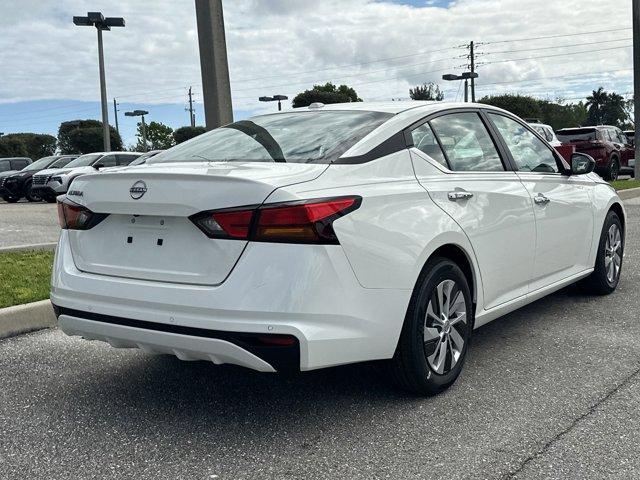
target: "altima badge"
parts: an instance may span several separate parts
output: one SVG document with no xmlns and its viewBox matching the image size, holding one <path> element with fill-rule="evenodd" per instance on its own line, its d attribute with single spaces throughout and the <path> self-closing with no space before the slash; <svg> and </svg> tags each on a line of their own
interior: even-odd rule
<svg viewBox="0 0 640 480">
<path fill-rule="evenodd" d="M 136 181 L 130 189 L 130 194 L 132 199 L 137 200 L 143 197 L 144 195 L 147 191 L 147 187 L 145 182 L 143 181 Z"/>
</svg>

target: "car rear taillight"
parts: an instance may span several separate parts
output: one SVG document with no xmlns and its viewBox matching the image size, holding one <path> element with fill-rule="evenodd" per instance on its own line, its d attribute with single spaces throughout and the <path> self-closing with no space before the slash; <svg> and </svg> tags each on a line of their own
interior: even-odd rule
<svg viewBox="0 0 640 480">
<path fill-rule="evenodd" d="M 89 230 L 98 224 L 108 216 L 108 214 L 98 214 L 93 212 L 87 208 L 69 201 L 65 199 L 66 200 L 58 201 L 58 218 L 61 229 L 78 230 Z"/>
<path fill-rule="evenodd" d="M 237 239 L 266 242 L 322 244 L 339 244 L 333 228 L 333 221 L 360 207 L 361 197 L 351 196 L 324 199 L 316 199 L 263 205 L 258 207 L 251 207 L 203 212 L 190 217 L 191 221 L 210 238 Z"/>
</svg>

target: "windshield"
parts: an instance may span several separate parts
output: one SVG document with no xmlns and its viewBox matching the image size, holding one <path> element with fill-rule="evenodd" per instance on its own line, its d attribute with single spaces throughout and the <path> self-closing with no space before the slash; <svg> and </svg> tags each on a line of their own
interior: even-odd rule
<svg viewBox="0 0 640 480">
<path fill-rule="evenodd" d="M 90 166 L 97 160 L 103 156 L 100 152 L 96 154 L 86 154 L 79 157 L 67 164 L 66 167 L 71 168 L 86 166 Z"/>
<path fill-rule="evenodd" d="M 259 116 L 246 120 L 236 122 L 201 135 L 168 150 L 148 160 L 149 164 L 169 162 L 230 161 L 317 163 L 329 163 L 337 159 L 352 146 L 394 115 L 388 113 L 357 111 L 341 111 L 311 112 L 310 111 Z"/>
<path fill-rule="evenodd" d="M 61 158 L 60 158 L 52 164 L 49 168 L 61 168 L 66 166 L 77 157 L 63 157 Z"/>
<path fill-rule="evenodd" d="M 44 157 L 32 163 L 23 169 L 23 171 L 40 170 L 48 167 L 51 163 L 56 157 L 55 156 L 52 156 L 48 157 Z"/>
<path fill-rule="evenodd" d="M 576 142 L 596 140 L 596 129 L 573 129 L 571 130 L 561 130 L 556 132 L 556 137 L 562 142 Z"/>
</svg>

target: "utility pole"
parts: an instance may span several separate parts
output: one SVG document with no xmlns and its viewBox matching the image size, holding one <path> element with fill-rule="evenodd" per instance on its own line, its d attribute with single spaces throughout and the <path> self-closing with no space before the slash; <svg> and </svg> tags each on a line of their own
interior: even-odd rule
<svg viewBox="0 0 640 480">
<path fill-rule="evenodd" d="M 103 128 L 103 135 L 104 151 L 111 151 L 110 133 L 108 119 L 108 109 L 106 89 L 105 71 L 103 47 L 103 38 L 102 34 L 103 30 L 109 30 L 113 27 L 125 27 L 125 20 L 121 17 L 111 17 L 105 18 L 101 12 L 88 12 L 87 17 L 73 16 L 73 23 L 78 26 L 94 26 L 97 31 L 98 44 L 99 66 L 101 101 L 101 108 Z"/>
<path fill-rule="evenodd" d="M 632 0 L 633 18 L 633 43 L 634 75 L 634 110 L 635 138 L 634 142 L 635 148 L 635 165 L 634 170 L 636 179 L 640 179 L 640 133 L 638 129 L 640 125 L 640 0 Z"/>
<path fill-rule="evenodd" d="M 224 24 L 222 0 L 195 0 L 203 91 L 206 129 L 210 130 L 229 123 L 233 122 L 233 116 Z"/>
<path fill-rule="evenodd" d="M 471 86 L 471 101 L 474 102 L 476 101 L 475 90 L 475 66 L 474 45 L 474 41 L 471 41 L 469 45 L 470 53 L 470 64 L 471 80 L 470 78 Z"/>
<path fill-rule="evenodd" d="M 193 110 L 192 89 L 191 85 L 188 92 L 189 102 L 190 123 L 190 124 L 192 128 L 195 127 L 195 118 Z"/>
<path fill-rule="evenodd" d="M 119 136 L 119 129 L 118 118 L 117 111 L 118 113 L 116 99 L 114 96 L 113 101 L 113 107 L 114 111 L 115 125 L 116 131 L 118 134 Z"/>
</svg>

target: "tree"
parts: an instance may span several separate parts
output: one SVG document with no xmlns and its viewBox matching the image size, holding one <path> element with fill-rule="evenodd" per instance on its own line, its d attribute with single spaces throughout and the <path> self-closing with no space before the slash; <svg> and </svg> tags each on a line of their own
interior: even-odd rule
<svg viewBox="0 0 640 480">
<path fill-rule="evenodd" d="M 601 124 L 619 126 L 623 126 L 628 119 L 626 100 L 620 95 L 614 92 L 609 93 L 605 91 L 603 87 L 599 87 L 598 90 L 594 90 L 587 100 L 586 105 L 588 109 L 588 122 L 592 125 L 597 125 Z"/>
<path fill-rule="evenodd" d="M 143 141 L 142 128 L 142 123 L 138 121 L 137 128 L 137 136 L 138 140 L 135 149 L 136 151 L 141 152 L 150 150 L 167 149 L 174 145 L 173 132 L 172 128 L 160 122 L 153 121 L 146 125 L 146 134 L 147 142 L 146 149 Z"/>
<path fill-rule="evenodd" d="M 24 144 L 22 141 L 10 138 L 7 138 L 7 136 L 2 136 L 4 137 L 0 137 L 0 157 L 25 157 L 29 155 Z"/>
<path fill-rule="evenodd" d="M 58 148 L 62 154 L 80 153 L 81 154 L 99 152 L 104 149 L 103 142 L 103 137 L 102 122 L 96 120 L 89 119 L 85 120 L 76 120 L 61 123 L 58 133 Z M 109 126 L 112 151 L 118 151 L 123 150 L 123 144 L 120 136 L 112 126 Z"/>
<path fill-rule="evenodd" d="M 441 101 L 444 100 L 444 93 L 442 93 L 438 85 L 432 82 L 430 83 L 425 83 L 414 88 L 409 90 L 410 97 L 414 100 Z"/>
<path fill-rule="evenodd" d="M 177 129 L 173 132 L 173 136 L 175 144 L 179 144 L 206 132 L 205 128 L 201 126 L 192 127 L 190 126 L 185 126 Z"/>
<path fill-rule="evenodd" d="M 341 85 L 337 87 L 333 84 L 329 82 L 324 85 L 314 85 L 312 89 L 299 93 L 293 100 L 292 104 L 294 108 L 305 107 L 317 102 L 327 104 L 337 103 L 362 102 L 354 89 L 345 85 Z"/>
<path fill-rule="evenodd" d="M 3 139 L 7 139 L 15 140 L 22 143 L 25 148 L 27 156 L 34 160 L 47 156 L 54 155 L 56 148 L 56 139 L 54 136 L 46 134 L 26 133 L 12 133 L 4 136 Z"/>
</svg>

